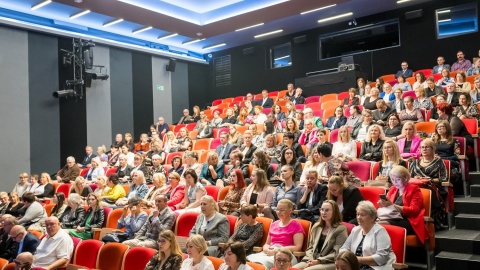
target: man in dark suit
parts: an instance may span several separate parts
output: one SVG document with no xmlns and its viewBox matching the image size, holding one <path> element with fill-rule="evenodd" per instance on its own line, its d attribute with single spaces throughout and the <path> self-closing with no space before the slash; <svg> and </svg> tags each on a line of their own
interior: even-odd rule
<svg viewBox="0 0 480 270">
<path fill-rule="evenodd" d="M 445 68 L 449 70 L 450 70 L 450 66 L 449 64 L 445 64 L 445 60 L 443 56 L 438 56 L 437 61 L 437 65 L 433 67 L 432 72 L 432 74 L 440 74 L 443 69 Z"/>
<path fill-rule="evenodd" d="M 426 79 L 427 85 L 427 96 L 430 97 L 435 96 L 440 94 L 444 94 L 444 91 L 442 87 L 435 84 L 435 81 L 433 77 L 430 77 Z"/>
<path fill-rule="evenodd" d="M 10 232 L 10 237 L 16 242 L 15 247 L 16 245 L 16 252 L 12 255 L 15 255 L 9 259 L 10 262 L 14 260 L 18 254 L 22 253 L 23 252 L 29 252 L 33 254 L 35 254 L 37 248 L 40 243 L 40 240 L 34 235 L 29 232 L 27 232 L 25 228 L 23 226 L 19 225 L 14 225 Z"/>
<path fill-rule="evenodd" d="M 376 123 L 383 126 L 387 124 L 389 116 L 395 111 L 393 109 L 387 106 L 386 102 L 382 99 L 379 100 L 377 100 L 376 104 L 377 108 L 378 109 L 373 112 L 373 118 Z"/>
<path fill-rule="evenodd" d="M 405 61 L 404 60 L 401 64 L 401 67 L 402 69 L 398 71 L 395 75 L 395 78 L 398 78 L 398 76 L 402 75 L 406 78 L 414 76 L 413 75 L 413 71 L 410 69 L 408 69 L 408 63 Z"/>
<path fill-rule="evenodd" d="M 3 233 L 0 237 L 0 258 L 9 259 L 16 256 L 16 244 L 10 236 L 10 232 L 12 228 L 16 225 L 18 225 L 18 221 L 12 215 L 6 214 L 1 217 L 2 223 L 3 228 L 2 226 Z"/>
<path fill-rule="evenodd" d="M 79 167 L 84 168 L 90 168 L 91 166 L 91 161 L 94 157 L 98 156 L 97 155 L 93 153 L 93 150 L 91 146 L 86 146 L 85 150 L 86 152 L 86 154 L 81 164 L 78 164 Z"/>
<path fill-rule="evenodd" d="M 302 96 L 303 90 L 301 88 L 297 88 L 294 96 L 290 98 L 290 102 L 291 101 L 295 104 L 304 104 L 305 102 L 305 98 L 306 97 Z"/>
<path fill-rule="evenodd" d="M 451 104 L 451 106 L 455 108 L 455 107 L 459 105 L 459 93 L 456 92 L 456 86 L 454 82 L 449 82 L 451 83 L 448 83 L 446 88 L 447 92 L 446 101 L 447 103 Z"/>
<path fill-rule="evenodd" d="M 228 138 L 229 136 L 227 132 L 222 132 L 220 135 L 220 139 L 221 143 L 220 145 L 216 147 L 216 152 L 219 158 L 219 161 L 225 163 L 223 164 L 228 164 L 230 161 L 230 154 L 232 150 L 236 148 L 236 146 L 229 143 L 228 142 Z"/>
<path fill-rule="evenodd" d="M 269 97 L 268 96 L 268 92 L 267 90 L 263 90 L 262 93 L 262 99 L 257 101 L 257 105 L 259 105 L 263 107 L 264 108 L 269 108 L 273 107 L 274 103 L 273 99 Z"/>
</svg>

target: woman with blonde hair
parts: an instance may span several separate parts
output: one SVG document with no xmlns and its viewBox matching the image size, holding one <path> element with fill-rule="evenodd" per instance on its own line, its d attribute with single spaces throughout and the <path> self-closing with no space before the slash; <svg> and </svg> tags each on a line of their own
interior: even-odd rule
<svg viewBox="0 0 480 270">
<path fill-rule="evenodd" d="M 152 185 L 143 199 L 146 204 L 146 206 L 150 207 L 154 207 L 155 203 L 155 199 L 156 195 L 163 194 L 167 194 L 170 189 L 170 187 L 166 185 L 166 178 L 164 174 L 162 173 L 155 173 L 152 178 Z"/>
<path fill-rule="evenodd" d="M 188 254 L 188 258 L 184 260 L 180 269 L 181 270 L 193 270 L 191 269 L 200 270 L 215 270 L 213 264 L 204 254 L 207 250 L 207 244 L 205 240 L 201 235 L 196 234 L 189 237 L 186 242 L 186 253 Z"/>
<path fill-rule="evenodd" d="M 356 144 L 351 138 L 350 132 L 347 126 L 343 126 L 338 129 L 338 140 L 333 144 L 332 155 L 337 158 L 343 161 L 352 161 L 356 160 L 357 153 L 357 149 Z"/>
<path fill-rule="evenodd" d="M 257 147 L 263 143 L 263 137 L 258 132 L 257 126 L 254 124 L 248 126 L 248 130 L 252 133 L 252 138 L 251 142 Z"/>
<path fill-rule="evenodd" d="M 207 161 L 204 163 L 199 176 L 200 182 L 204 185 L 217 185 L 217 183 L 223 187 L 223 183 L 222 179 L 224 174 L 224 166 L 225 166 L 223 162 L 219 162 L 219 159 L 217 153 L 212 151 L 207 154 Z"/>
<path fill-rule="evenodd" d="M 474 79 L 474 84 L 472 88 L 469 92 L 471 99 L 473 104 L 478 104 L 476 103 L 480 102 L 480 76 L 476 76 Z M 480 60 L 480 58 L 479 58 L 477 62 L 479 62 Z"/>
<path fill-rule="evenodd" d="M 178 152 L 191 150 L 193 143 L 191 139 L 188 135 L 188 130 L 184 127 L 183 126 L 180 130 L 179 134 L 176 138 L 172 146 L 172 149 L 169 150 L 173 151 Z"/>
<path fill-rule="evenodd" d="M 250 177 L 251 183 L 246 189 L 240 201 L 241 206 L 251 205 L 255 205 L 258 209 L 258 213 L 265 213 L 263 212 L 271 213 L 270 209 L 272 204 L 273 198 L 273 192 L 268 181 L 267 176 L 265 171 L 257 168 L 253 170 Z"/>
<path fill-rule="evenodd" d="M 88 239 L 92 239 L 93 235 L 93 228 L 102 228 L 103 224 L 105 215 L 103 207 L 101 206 L 101 202 L 100 197 L 92 193 L 87 196 L 87 204 L 89 207 L 85 215 L 85 218 L 83 222 L 75 228 L 69 229 L 67 230 L 70 235 L 84 240 Z"/>
<path fill-rule="evenodd" d="M 427 89 L 422 86 L 420 86 L 414 90 L 416 95 L 417 99 L 414 100 L 413 107 L 416 109 L 423 109 L 428 110 L 433 108 L 434 106 L 432 101 L 428 96 Z"/>
<path fill-rule="evenodd" d="M 183 254 L 176 240 L 175 234 L 170 230 L 163 230 L 160 234 L 158 240 L 159 250 L 150 260 L 146 266 L 144 270 L 179 270 L 181 267 L 183 259 Z"/>
<path fill-rule="evenodd" d="M 243 138 L 242 134 L 240 134 L 234 124 L 229 127 L 229 134 L 230 140 L 229 138 L 229 143 L 238 147 L 240 147 L 241 146 L 243 142 Z"/>
<path fill-rule="evenodd" d="M 379 125 L 375 124 L 368 128 L 367 136 L 365 140 L 362 145 L 360 156 L 360 160 L 361 159 L 368 161 L 380 161 L 382 157 L 381 151 L 385 138 L 384 131 Z"/>
<path fill-rule="evenodd" d="M 107 181 L 107 177 L 105 176 L 99 176 L 96 181 L 97 187 L 94 191 L 94 193 L 101 197 L 104 192 L 106 193 L 107 192 L 109 188 L 106 183 Z"/>
<path fill-rule="evenodd" d="M 85 198 L 86 196 L 87 198 L 88 194 L 92 193 L 92 191 L 89 185 L 87 185 L 85 180 L 82 176 L 78 176 L 75 180 L 71 193 L 76 193 Z"/>
<path fill-rule="evenodd" d="M 61 225 L 61 229 L 74 229 L 78 226 L 84 222 L 85 211 L 83 205 L 83 200 L 79 194 L 74 193 L 69 195 L 67 202 L 68 206 L 67 206 L 62 214 L 59 218 Z"/>
<path fill-rule="evenodd" d="M 133 139 L 133 135 L 132 137 L 131 133 L 125 133 L 124 137 L 125 139 L 125 144 L 128 144 L 129 146 L 130 151 L 134 152 L 135 147 Z"/>
<path fill-rule="evenodd" d="M 286 118 L 290 118 L 295 119 L 296 115 L 296 109 L 295 105 L 292 101 L 288 101 L 285 106 L 286 106 L 287 109 Z"/>
<path fill-rule="evenodd" d="M 165 137 L 163 150 L 168 154 L 173 146 L 175 140 L 175 136 L 173 131 L 168 131 Z"/>
<path fill-rule="evenodd" d="M 317 147 L 316 149 L 315 147 L 312 151 L 311 155 L 309 156 L 307 161 L 304 166 L 303 171 L 300 177 L 300 184 L 304 184 L 306 179 L 306 175 L 308 171 L 312 170 L 316 170 L 318 169 L 321 162 L 321 159 L 318 153 Z"/>
<path fill-rule="evenodd" d="M 386 185 L 387 183 L 391 183 L 389 176 L 389 173 L 392 167 L 398 165 L 402 166 L 406 168 L 408 163 L 402 159 L 398 146 L 393 140 L 388 140 L 384 142 L 382 152 L 383 157 L 378 169 L 378 174 L 375 179 L 379 181 L 378 185 Z M 369 185 L 373 185 L 370 183 L 369 181 Z"/>
<path fill-rule="evenodd" d="M 321 206 L 320 211 L 320 218 L 313 226 L 311 230 L 309 244 L 305 255 L 300 263 L 294 266 L 294 268 L 309 270 L 314 270 L 318 269 L 331 270 L 335 269 L 334 261 L 339 249 L 345 242 L 348 236 L 346 226 L 342 224 L 342 217 L 338 206 L 334 200 L 325 200 Z"/>
<path fill-rule="evenodd" d="M 345 181 L 343 177 L 336 173 L 328 179 L 328 184 L 327 199 L 335 201 L 339 207 L 341 212 L 343 221 L 348 222 L 352 222 L 355 218 L 355 209 L 358 203 L 364 199 L 358 188 L 347 183 Z"/>
<path fill-rule="evenodd" d="M 40 177 L 40 180 L 39 185 L 35 191 L 35 196 L 40 199 L 53 197 L 54 193 L 54 188 L 52 184 L 50 183 L 52 182 L 49 174 L 45 172 L 43 172 Z"/>
</svg>

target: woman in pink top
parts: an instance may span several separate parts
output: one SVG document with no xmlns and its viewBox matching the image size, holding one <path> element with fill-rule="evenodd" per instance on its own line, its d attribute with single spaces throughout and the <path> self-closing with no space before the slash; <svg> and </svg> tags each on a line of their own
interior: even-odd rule
<svg viewBox="0 0 480 270">
<path fill-rule="evenodd" d="M 408 120 L 403 127 L 402 134 L 404 137 L 397 142 L 402 159 L 418 159 L 420 156 L 420 145 L 422 140 L 417 134 L 416 128 L 414 122 Z"/>
<path fill-rule="evenodd" d="M 263 247 L 263 252 L 252 254 L 247 257 L 248 261 L 259 263 L 265 266 L 269 270 L 274 266 L 274 255 L 276 250 L 281 247 L 287 248 L 293 252 L 301 251 L 303 240 L 305 236 L 305 232 L 301 224 L 296 220 L 291 217 L 294 205 L 294 203 L 287 199 L 283 199 L 278 202 L 276 212 L 279 220 L 272 223 L 265 245 Z M 294 257 L 291 264 L 296 264 L 296 260 Z"/>
</svg>

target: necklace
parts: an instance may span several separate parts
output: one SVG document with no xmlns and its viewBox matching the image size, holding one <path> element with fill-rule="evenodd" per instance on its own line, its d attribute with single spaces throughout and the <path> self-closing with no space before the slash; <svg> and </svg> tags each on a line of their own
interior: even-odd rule
<svg viewBox="0 0 480 270">
<path fill-rule="evenodd" d="M 426 161 L 425 158 L 422 158 L 422 162 L 428 164 L 432 162 L 434 160 Z"/>
</svg>

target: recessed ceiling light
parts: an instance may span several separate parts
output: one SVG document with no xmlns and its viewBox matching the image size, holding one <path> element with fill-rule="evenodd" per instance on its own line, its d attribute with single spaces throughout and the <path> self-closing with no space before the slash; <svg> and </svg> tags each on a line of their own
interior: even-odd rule
<svg viewBox="0 0 480 270">
<path fill-rule="evenodd" d="M 274 61 L 280 60 L 283 59 L 290 57 L 290 55 L 285 55 L 287 56 L 278 57 L 280 58 L 275 58 Z"/>
<path fill-rule="evenodd" d="M 264 25 L 264 23 L 260 23 L 255 25 L 250 26 L 235 30 L 236 31 L 240 31 L 245 30 L 247 29 L 256 27 Z"/>
<path fill-rule="evenodd" d="M 196 39 L 194 40 L 193 40 L 182 43 L 183 45 L 187 45 L 195 43 L 201 41 L 206 40 L 204 39 Z"/>
<path fill-rule="evenodd" d="M 318 19 L 318 23 L 326 22 L 327 21 L 334 20 L 340 18 L 349 16 L 353 15 L 353 12 L 349 12 L 347 13 L 346 13 L 330 17 L 319 20 Z"/>
<path fill-rule="evenodd" d="M 336 4 L 334 4 L 326 6 L 311 10 L 299 13 L 302 15 L 317 11 L 332 7 L 336 6 Z"/>
<path fill-rule="evenodd" d="M 169 38 L 173 37 L 178 36 L 178 33 L 175 33 L 167 35 L 159 37 L 158 36 L 158 40 L 168 39 Z"/>
<path fill-rule="evenodd" d="M 402 3 L 412 1 L 410 0 L 400 0 L 396 2 L 398 3 L 396 4 L 401 4 Z"/>
<path fill-rule="evenodd" d="M 258 38 L 263 37 L 269 35 L 275 34 L 278 33 L 283 32 L 283 29 L 278 29 L 280 30 L 277 30 L 261 34 L 253 36 L 255 37 L 253 38 Z"/>
<path fill-rule="evenodd" d="M 87 14 L 90 13 L 90 10 L 84 10 L 82 11 L 70 16 L 70 19 L 75 19 L 79 17 Z"/>
<path fill-rule="evenodd" d="M 218 44 L 206 47 L 203 47 L 203 50 L 207 50 L 219 47 L 226 46 L 226 43 L 220 43 L 222 44 Z"/>
<path fill-rule="evenodd" d="M 44 1 L 32 6 L 31 9 L 31 10 L 35 10 L 40 8 L 51 3 L 53 1 L 49 0 L 45 0 L 47 1 Z"/>
<path fill-rule="evenodd" d="M 108 27 L 121 22 L 124 20 L 120 18 L 121 19 L 117 19 L 104 24 L 103 27 Z"/>
<path fill-rule="evenodd" d="M 142 28 L 141 28 L 131 32 L 133 33 L 131 34 L 136 34 L 152 29 L 152 27 L 150 26 Z"/>
</svg>

